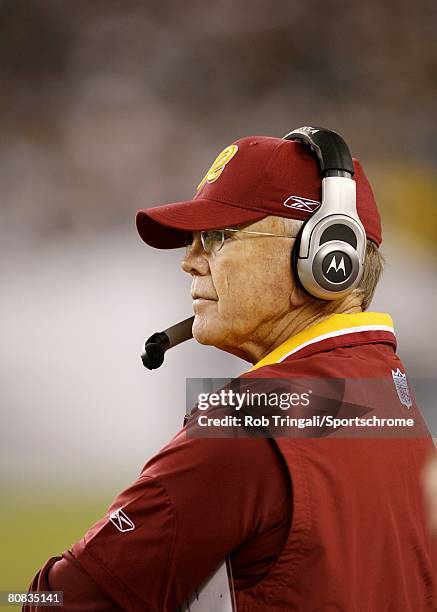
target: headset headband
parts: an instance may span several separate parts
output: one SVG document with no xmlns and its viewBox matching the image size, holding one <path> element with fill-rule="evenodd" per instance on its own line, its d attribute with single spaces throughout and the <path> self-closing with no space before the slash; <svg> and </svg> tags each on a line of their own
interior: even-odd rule
<svg viewBox="0 0 437 612">
<path fill-rule="evenodd" d="M 316 155 L 319 162 L 322 178 L 329 176 L 342 176 L 342 173 L 346 173 L 352 177 L 355 171 L 351 155 L 348 147 L 342 137 L 333 131 L 322 128 L 305 126 L 296 129 L 284 136 L 283 140 L 298 140 L 309 147 Z"/>
</svg>

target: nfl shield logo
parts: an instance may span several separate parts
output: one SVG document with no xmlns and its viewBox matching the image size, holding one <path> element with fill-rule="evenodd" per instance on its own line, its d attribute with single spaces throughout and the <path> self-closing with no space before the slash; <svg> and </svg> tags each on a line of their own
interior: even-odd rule
<svg viewBox="0 0 437 612">
<path fill-rule="evenodd" d="M 392 370 L 392 374 L 394 383 L 400 402 L 408 408 L 411 408 L 412 402 L 406 377 L 406 373 L 404 373 L 398 368 L 396 371 Z"/>
</svg>

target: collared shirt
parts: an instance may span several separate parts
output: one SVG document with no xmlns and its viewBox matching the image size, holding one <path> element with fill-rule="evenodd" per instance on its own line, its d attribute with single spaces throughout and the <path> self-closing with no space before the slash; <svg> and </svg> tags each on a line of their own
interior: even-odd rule
<svg viewBox="0 0 437 612">
<path fill-rule="evenodd" d="M 65 611 L 92 609 L 98 611 L 122 609 L 172 612 L 217 566 L 227 556 L 231 556 L 237 599 L 242 610 L 280 610 L 273 600 L 262 608 L 256 590 L 273 576 L 295 526 L 293 515 L 294 495 L 291 490 L 288 469 L 284 464 L 284 450 L 271 439 L 188 438 L 184 428 L 155 456 L 146 464 L 137 480 L 114 500 L 105 516 L 92 527 L 85 536 L 60 558 L 51 559 L 32 582 L 32 589 L 64 590 Z M 348 315 L 334 315 L 292 337 L 257 363 L 244 377 L 286 378 L 299 376 L 333 378 L 385 377 L 401 364 L 395 353 L 396 343 L 392 322 L 388 315 L 373 313 L 359 313 Z M 286 576 L 278 576 L 279 584 L 286 582 Z M 248 595 L 249 599 L 238 598 L 239 593 Z M 386 482 L 388 495 L 390 497 L 390 482 Z M 257 594 L 254 600 L 249 597 L 252 592 Z"/>
<path fill-rule="evenodd" d="M 355 346 L 372 343 L 388 343 L 396 349 L 396 340 L 392 318 L 388 314 L 372 312 L 360 312 L 352 314 L 335 314 L 305 329 L 287 340 L 268 354 L 254 365 L 250 371 L 254 371 L 266 366 L 282 363 L 286 360 L 302 358 L 314 354 L 342 347 Z M 337 376 L 342 376 L 343 372 L 337 372 Z"/>
</svg>

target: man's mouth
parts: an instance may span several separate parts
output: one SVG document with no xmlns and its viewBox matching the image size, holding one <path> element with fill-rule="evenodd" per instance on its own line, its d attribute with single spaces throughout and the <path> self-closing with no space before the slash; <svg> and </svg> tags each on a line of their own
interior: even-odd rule
<svg viewBox="0 0 437 612">
<path fill-rule="evenodd" d="M 214 298 L 208 297 L 202 295 L 196 294 L 192 294 L 192 296 L 193 302 L 198 300 L 213 301 L 218 301 Z"/>
<path fill-rule="evenodd" d="M 207 305 L 217 301 L 216 299 L 202 296 L 203 295 L 193 294 L 192 296 L 193 300 L 192 304 L 193 308 L 193 311 L 195 315 L 200 313 L 205 308 L 207 308 Z"/>
</svg>

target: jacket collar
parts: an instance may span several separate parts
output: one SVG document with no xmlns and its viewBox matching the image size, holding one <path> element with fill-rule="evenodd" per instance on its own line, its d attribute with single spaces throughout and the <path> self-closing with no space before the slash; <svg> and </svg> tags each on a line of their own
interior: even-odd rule
<svg viewBox="0 0 437 612">
<path fill-rule="evenodd" d="M 389 314 L 372 312 L 362 312 L 351 314 L 335 314 L 324 320 L 305 329 L 287 340 L 268 354 L 251 368 L 252 371 L 264 366 L 281 362 L 290 357 L 299 353 L 299 357 L 304 355 L 301 353 L 305 350 L 305 357 L 308 352 L 319 352 L 330 348 L 355 345 L 372 342 L 387 342 L 396 348 L 396 339 L 392 319 Z"/>
</svg>

